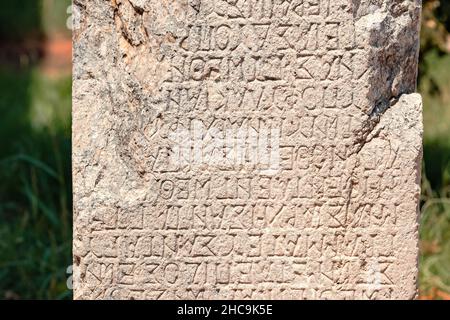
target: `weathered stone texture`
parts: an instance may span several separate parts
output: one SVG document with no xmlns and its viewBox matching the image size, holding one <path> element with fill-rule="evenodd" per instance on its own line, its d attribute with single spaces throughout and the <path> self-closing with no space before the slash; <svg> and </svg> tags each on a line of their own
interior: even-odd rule
<svg viewBox="0 0 450 320">
<path fill-rule="evenodd" d="M 416 297 L 418 245 L 418 209 L 422 147 L 421 97 L 415 94 L 421 0 L 75 0 L 80 19 L 74 34 L 73 140 L 75 299 L 408 299 Z M 241 152 L 234 146 L 244 139 Z M 252 134 L 256 134 L 257 145 L 252 145 Z"/>
</svg>

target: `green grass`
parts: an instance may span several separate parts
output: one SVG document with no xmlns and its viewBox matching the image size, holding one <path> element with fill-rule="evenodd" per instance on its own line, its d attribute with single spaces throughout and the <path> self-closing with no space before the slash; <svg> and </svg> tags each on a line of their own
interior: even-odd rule
<svg viewBox="0 0 450 320">
<path fill-rule="evenodd" d="M 450 294 L 450 138 L 450 55 L 440 55 L 435 51 L 430 51 L 423 59 L 423 66 L 427 71 L 421 79 L 419 90 L 422 94 L 424 103 L 424 123 L 425 127 L 424 146 L 424 164 L 422 188 L 422 211 L 420 235 L 421 239 L 420 282 L 421 293 L 426 296 L 433 295 L 433 291 L 437 290 L 447 295 Z"/>
<path fill-rule="evenodd" d="M 72 260 L 71 253 L 72 225 L 71 156 L 71 116 L 71 77 L 52 79 L 45 76 L 35 66 L 25 66 L 12 68 L 5 65 L 18 63 L 6 60 L 0 62 L 0 240 L 0 299 L 11 298 L 63 299 L 71 297 L 71 292 L 67 287 L 66 282 L 69 276 L 66 272 Z M 30 41 L 40 40 L 53 34 L 70 36 L 70 31 L 66 29 L 67 9 L 71 0 L 16 0 L 5 3 L 0 12 L 0 42 L 25 48 Z"/>
<path fill-rule="evenodd" d="M 71 83 L 70 79 L 51 80 L 33 70 L 19 72 L 8 70 L 0 70 L 0 114 L 6 116 L 0 118 L 0 135 L 1 139 L 0 162 L 0 245 L 0 298 L 35 298 L 42 299 L 69 298 L 71 294 L 66 285 L 66 269 L 71 263 L 71 196 L 70 163 L 71 146 L 70 141 L 70 97 Z"/>
</svg>

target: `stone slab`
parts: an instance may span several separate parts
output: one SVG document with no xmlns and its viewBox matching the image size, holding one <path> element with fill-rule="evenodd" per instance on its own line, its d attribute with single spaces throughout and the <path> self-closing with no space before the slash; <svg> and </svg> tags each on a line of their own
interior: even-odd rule
<svg viewBox="0 0 450 320">
<path fill-rule="evenodd" d="M 74 231 L 74 299 L 413 299 L 417 296 L 418 212 L 422 150 L 422 105 L 416 87 L 421 1 L 415 0 L 78 0 L 73 3 L 77 19 L 74 34 L 73 137 Z"/>
</svg>

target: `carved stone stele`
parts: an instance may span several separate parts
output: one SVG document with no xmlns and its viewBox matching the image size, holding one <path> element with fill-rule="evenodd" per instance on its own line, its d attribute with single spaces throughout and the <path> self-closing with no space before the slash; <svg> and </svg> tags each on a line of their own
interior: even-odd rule
<svg viewBox="0 0 450 320">
<path fill-rule="evenodd" d="M 73 134 L 74 224 L 74 299 L 411 299 L 417 297 L 418 211 L 422 149 L 422 105 L 416 87 L 421 0 L 75 0 L 76 19 L 74 34 Z"/>
</svg>

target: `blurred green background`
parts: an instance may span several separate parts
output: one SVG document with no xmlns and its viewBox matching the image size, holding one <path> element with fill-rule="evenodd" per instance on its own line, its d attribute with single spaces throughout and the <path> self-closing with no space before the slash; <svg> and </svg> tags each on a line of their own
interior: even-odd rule
<svg viewBox="0 0 450 320">
<path fill-rule="evenodd" d="M 0 299 L 24 299 L 28 298 L 51 299 L 71 299 L 71 293 L 66 286 L 67 268 L 71 263 L 72 212 L 71 207 L 71 62 L 70 31 L 65 24 L 69 16 L 67 9 L 72 2 L 64 0 L 15 0 L 2 3 L 0 14 L 0 145 L 0 244 Z"/>
<path fill-rule="evenodd" d="M 0 299 L 69 299 L 73 296 L 66 283 L 70 276 L 72 224 L 71 207 L 71 117 L 71 33 L 66 23 L 71 17 L 70 0 L 16 0 L 3 3 L 0 13 L 0 142 L 2 146 L 0 150 Z M 419 85 L 419 89 L 424 99 L 425 136 L 421 227 L 420 292 L 422 299 L 450 299 L 450 33 L 450 0 L 424 0 Z"/>
</svg>

